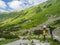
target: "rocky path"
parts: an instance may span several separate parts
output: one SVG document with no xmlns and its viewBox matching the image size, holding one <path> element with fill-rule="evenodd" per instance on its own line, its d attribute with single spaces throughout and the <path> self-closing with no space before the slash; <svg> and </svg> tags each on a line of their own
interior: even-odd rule
<svg viewBox="0 0 60 45">
<path fill-rule="evenodd" d="M 26 44 L 31 45 L 31 41 L 27 40 L 20 40 L 22 39 L 15 41 L 11 43 L 5 44 L 6 45 L 21 45 L 19 44 L 25 45 Z M 34 43 L 32 44 L 37 45 L 50 45 L 50 43 L 46 42 L 41 42 L 38 40 L 33 40 Z"/>
</svg>

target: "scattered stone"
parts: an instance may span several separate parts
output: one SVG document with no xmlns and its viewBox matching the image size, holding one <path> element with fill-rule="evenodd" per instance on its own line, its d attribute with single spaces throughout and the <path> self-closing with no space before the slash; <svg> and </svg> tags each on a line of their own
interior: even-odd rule
<svg viewBox="0 0 60 45">
<path fill-rule="evenodd" d="M 38 40 L 32 40 L 34 41 L 30 40 L 31 41 L 27 40 L 20 40 L 22 39 L 18 40 L 17 41 L 6 44 L 4 45 L 50 45 L 50 43 L 46 42 L 41 42 Z M 32 42 L 32 43 L 31 44 L 31 42 Z"/>
</svg>

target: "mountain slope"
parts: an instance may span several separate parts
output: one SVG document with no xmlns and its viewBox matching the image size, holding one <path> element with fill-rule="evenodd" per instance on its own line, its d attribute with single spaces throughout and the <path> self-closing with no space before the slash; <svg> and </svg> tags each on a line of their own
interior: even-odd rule
<svg viewBox="0 0 60 45">
<path fill-rule="evenodd" d="M 21 30 L 21 29 L 27 29 L 38 26 L 39 24 L 41 24 L 47 20 L 50 16 L 59 16 L 60 15 L 60 3 L 59 3 L 60 2 L 59 0 L 49 0 L 47 2 L 44 2 L 45 3 L 39 4 L 40 5 L 34 6 L 27 9 L 23 10 L 23 12 L 20 11 L 19 12 L 16 12 L 14 14 L 12 14 L 13 16 L 11 16 L 12 18 L 8 19 L 10 16 L 9 17 L 7 16 L 8 18 L 7 19 L 9 20 L 6 20 L 5 21 L 1 23 L 0 27 L 2 28 L 2 30 L 4 29 L 4 30 Z M 20 12 L 23 14 L 20 14 Z M 23 15 L 21 16 L 21 15 Z M 9 14 L 9 13 L 8 14 Z M 17 15 L 17 16 L 16 15 Z M 12 19 L 13 18 L 13 19 Z"/>
</svg>

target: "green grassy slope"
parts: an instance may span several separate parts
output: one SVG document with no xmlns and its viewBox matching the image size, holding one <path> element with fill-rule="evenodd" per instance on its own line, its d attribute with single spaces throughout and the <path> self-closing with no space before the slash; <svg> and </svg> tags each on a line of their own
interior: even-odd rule
<svg viewBox="0 0 60 45">
<path fill-rule="evenodd" d="M 2 22 L 8 19 L 12 19 L 12 20 L 16 18 L 25 14 L 26 12 L 22 10 L 22 11 L 10 12 L 0 12 L 0 22 Z"/>
<path fill-rule="evenodd" d="M 60 15 L 60 0 L 49 0 L 49 1 L 47 1 L 47 2 L 40 4 L 36 6 L 30 7 L 30 8 L 23 10 L 23 13 L 20 11 L 19 12 L 16 12 L 14 14 L 12 14 L 13 16 L 11 16 L 12 18 L 9 19 L 4 21 L 3 23 L 1 23 L 0 27 L 2 27 L 5 30 L 7 29 L 7 30 L 21 30 L 21 29 L 28 29 L 28 28 L 31 28 L 43 23 L 43 22 L 45 22 L 51 15 L 55 16 L 54 15 L 57 15 L 58 16 Z M 21 12 L 22 14 L 19 14 Z M 17 15 L 17 17 L 15 17 Z M 14 15 L 15 15 L 15 16 Z M 22 15 L 22 16 L 21 16 Z M 8 16 L 7 16 L 8 17 Z M 10 17 L 10 16 L 9 16 Z M 13 17 L 14 17 L 14 18 Z M 12 19 L 13 18 L 13 19 Z"/>
</svg>

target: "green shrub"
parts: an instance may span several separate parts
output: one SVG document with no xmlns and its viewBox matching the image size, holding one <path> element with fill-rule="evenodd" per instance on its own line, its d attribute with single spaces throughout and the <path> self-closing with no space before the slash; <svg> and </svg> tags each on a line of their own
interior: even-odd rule
<svg viewBox="0 0 60 45">
<path fill-rule="evenodd" d="M 42 30 L 35 30 L 34 33 L 35 35 L 39 35 L 42 34 Z"/>
</svg>

